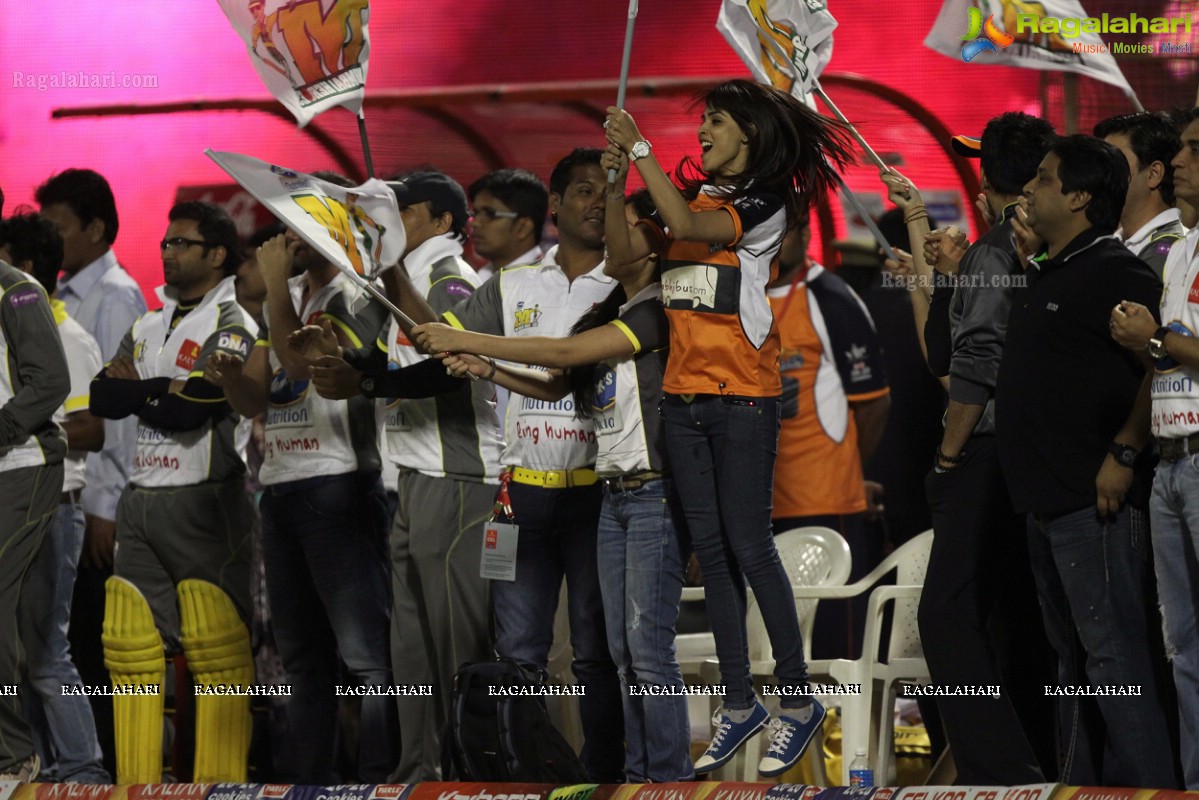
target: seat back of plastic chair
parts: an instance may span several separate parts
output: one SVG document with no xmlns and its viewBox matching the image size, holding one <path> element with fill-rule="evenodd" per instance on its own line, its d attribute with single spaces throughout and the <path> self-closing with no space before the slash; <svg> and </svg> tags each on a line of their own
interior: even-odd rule
<svg viewBox="0 0 1199 800">
<path fill-rule="evenodd" d="M 822 527 L 808 527 L 784 532 L 774 538 L 775 545 L 792 586 L 816 586 L 844 584 L 850 574 L 851 560 L 849 548 L 843 537 L 833 530 Z M 747 642 L 751 662 L 772 659 L 772 653 L 765 626 L 751 590 L 747 605 Z M 809 639 L 817 600 L 803 599 L 795 602 L 802 632 Z"/>
<path fill-rule="evenodd" d="M 923 658 L 917 617 L 919 598 L 903 598 L 895 601 L 888 651 L 888 661 L 899 658 Z M 923 585 L 927 569 L 934 531 L 930 530 L 918 535 L 902 545 L 896 552 L 897 559 L 896 585 Z"/>
</svg>

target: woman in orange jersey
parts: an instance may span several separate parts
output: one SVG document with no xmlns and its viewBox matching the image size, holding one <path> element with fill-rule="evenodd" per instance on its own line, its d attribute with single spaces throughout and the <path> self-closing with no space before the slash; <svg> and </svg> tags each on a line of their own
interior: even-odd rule
<svg viewBox="0 0 1199 800">
<path fill-rule="evenodd" d="M 702 152 L 698 165 L 690 156 L 675 170 L 682 192 L 660 166 L 629 113 L 610 107 L 605 127 L 609 145 L 601 165 L 616 172 L 616 185 L 610 188 L 605 236 L 610 260 L 624 264 L 657 252 L 662 258 L 662 297 L 670 325 L 670 354 L 664 379 L 662 411 L 668 454 L 696 552 L 704 572 L 707 603 L 725 690 L 725 703 L 713 720 L 715 731 L 711 745 L 695 765 L 696 773 L 709 773 L 727 762 L 744 742 L 771 723 L 773 740 L 758 768 L 764 776 L 779 775 L 796 763 L 824 719 L 824 708 L 807 693 L 808 676 L 790 584 L 771 536 L 771 496 L 780 417 L 779 339 L 765 291 L 771 265 L 786 231 L 798 222 L 811 200 L 835 181 L 835 168 L 852 160 L 846 130 L 784 93 L 742 79 L 720 84 L 697 99 L 704 109 L 697 135 Z M 761 609 L 775 658 L 782 712 L 773 722 L 754 692 L 748 662 L 745 617 L 747 580 Z M 617 212 L 629 163 L 635 164 L 659 211 L 630 231 Z"/>
</svg>

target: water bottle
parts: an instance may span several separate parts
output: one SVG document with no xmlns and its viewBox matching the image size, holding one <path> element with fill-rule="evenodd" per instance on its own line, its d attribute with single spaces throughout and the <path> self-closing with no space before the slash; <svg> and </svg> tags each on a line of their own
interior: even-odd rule
<svg viewBox="0 0 1199 800">
<path fill-rule="evenodd" d="M 868 760 L 866 750 L 862 748 L 858 748 L 855 752 L 855 756 L 849 767 L 850 787 L 872 787 L 874 784 L 874 776 Z"/>
</svg>

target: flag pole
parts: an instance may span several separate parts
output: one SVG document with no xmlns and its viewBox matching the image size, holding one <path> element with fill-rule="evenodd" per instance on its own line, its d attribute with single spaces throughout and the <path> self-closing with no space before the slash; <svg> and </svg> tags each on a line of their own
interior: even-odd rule
<svg viewBox="0 0 1199 800">
<path fill-rule="evenodd" d="M 375 177 L 375 173 L 368 138 L 363 109 L 359 109 L 357 116 L 358 127 L 368 180 Z"/>
<path fill-rule="evenodd" d="M 814 82 L 812 90 L 817 95 L 842 123 L 846 125 L 850 133 L 862 147 L 867 156 L 881 169 L 885 171 L 890 171 L 889 167 L 865 140 L 860 133 L 826 94 L 818 82 Z"/>
<path fill-rule="evenodd" d="M 872 234 L 888 258 L 899 261 L 898 256 L 858 197 L 850 190 L 840 175 L 835 175 L 837 182 L 842 193 L 854 209 L 861 217 L 865 225 Z"/>
<path fill-rule="evenodd" d="M 623 109 L 626 99 L 634 26 L 638 11 L 638 0 L 629 0 L 628 11 L 617 98 L 616 103 L 617 107 Z M 615 185 L 617 174 L 615 169 L 608 169 L 608 185 Z"/>
<path fill-rule="evenodd" d="M 417 323 L 404 313 L 387 298 L 385 294 L 357 273 L 345 269 L 335 263 L 338 268 L 358 286 L 366 291 L 386 307 L 398 322 L 413 328 Z M 402 269 L 401 265 L 397 264 L 393 269 Z"/>
</svg>

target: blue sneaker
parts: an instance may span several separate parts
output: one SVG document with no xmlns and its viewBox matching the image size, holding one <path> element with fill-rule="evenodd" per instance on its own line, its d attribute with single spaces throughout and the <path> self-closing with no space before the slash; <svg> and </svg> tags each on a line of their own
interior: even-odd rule
<svg viewBox="0 0 1199 800">
<path fill-rule="evenodd" d="M 747 721 L 737 723 L 732 721 L 722 705 L 711 720 L 715 730 L 712 742 L 702 756 L 695 762 L 694 769 L 697 774 L 705 774 L 720 768 L 728 762 L 745 742 L 764 728 L 770 719 L 769 713 L 759 700 L 755 704 Z"/>
<path fill-rule="evenodd" d="M 826 717 L 826 711 L 820 703 L 812 699 L 812 714 L 808 722 L 802 723 L 793 717 L 782 714 L 771 722 L 772 734 L 770 747 L 760 762 L 758 770 L 762 776 L 773 777 L 785 772 L 797 763 L 807 748 Z"/>
</svg>

